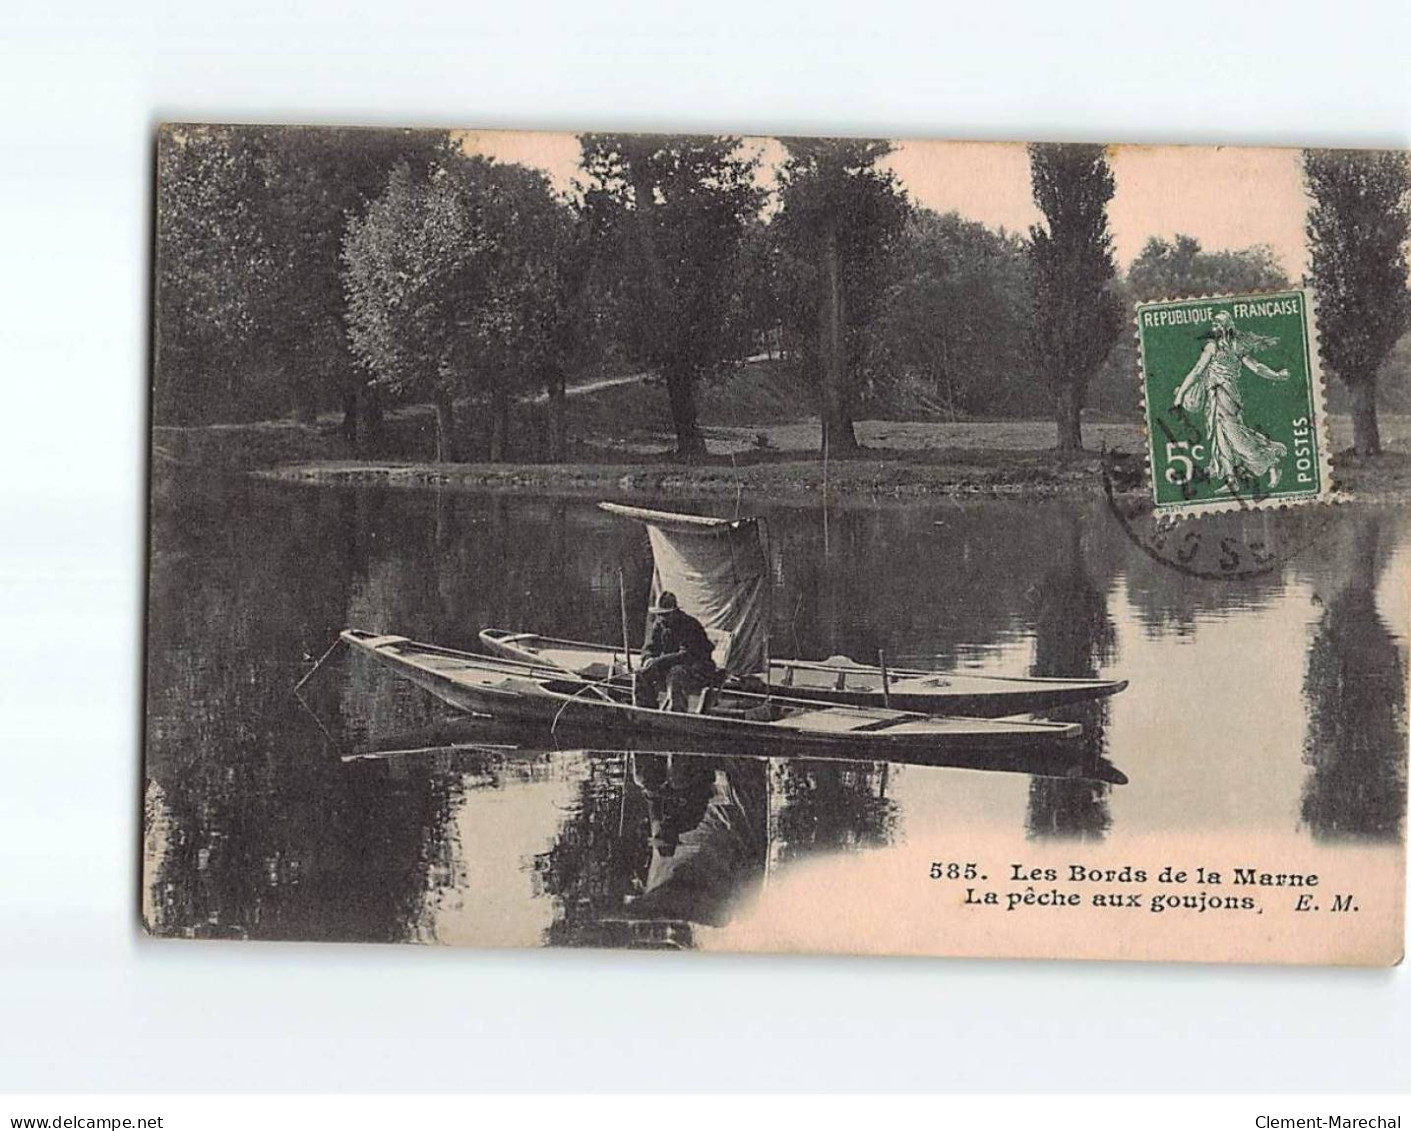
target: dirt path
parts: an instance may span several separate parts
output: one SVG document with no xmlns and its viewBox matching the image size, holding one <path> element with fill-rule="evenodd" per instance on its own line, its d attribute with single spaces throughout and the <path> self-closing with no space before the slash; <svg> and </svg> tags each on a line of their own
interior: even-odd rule
<svg viewBox="0 0 1411 1131">
<path fill-rule="evenodd" d="M 565 397 L 572 398 L 632 384 L 640 383 L 655 375 L 649 371 L 597 380 L 570 386 L 565 389 Z M 521 398 L 521 403 L 542 404 L 548 403 L 550 397 L 546 391 L 534 395 Z"/>
</svg>

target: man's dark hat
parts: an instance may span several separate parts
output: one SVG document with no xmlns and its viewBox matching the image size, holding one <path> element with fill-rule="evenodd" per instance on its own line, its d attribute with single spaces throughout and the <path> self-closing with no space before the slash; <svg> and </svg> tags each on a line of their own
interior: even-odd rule
<svg viewBox="0 0 1411 1131">
<path fill-rule="evenodd" d="M 653 614 L 658 615 L 677 610 L 679 606 L 675 594 L 670 591 L 663 591 L 658 597 L 655 603 L 650 607 L 649 612 Z"/>
</svg>

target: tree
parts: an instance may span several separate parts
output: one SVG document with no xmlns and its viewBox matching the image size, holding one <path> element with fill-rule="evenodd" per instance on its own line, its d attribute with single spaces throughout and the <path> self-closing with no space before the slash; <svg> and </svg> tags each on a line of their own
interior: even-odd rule
<svg viewBox="0 0 1411 1131">
<path fill-rule="evenodd" d="M 743 152 L 736 136 L 581 135 L 581 165 L 590 180 L 584 201 L 619 277 L 620 313 L 635 353 L 662 374 L 667 387 L 678 457 L 689 459 L 705 455 L 706 447 L 697 419 L 696 384 L 729 356 L 727 333 L 735 271 L 746 226 L 758 213 L 764 195 L 754 182 L 757 158 Z"/>
<path fill-rule="evenodd" d="M 783 140 L 789 156 L 777 173 L 781 211 L 771 224 L 785 256 L 785 326 L 808 368 L 819 377 L 824 452 L 843 457 L 859 450 L 854 428 L 854 405 L 869 349 L 872 328 L 890 277 L 892 247 L 903 229 L 911 207 L 895 173 L 876 166 L 893 149 L 890 142 L 874 140 L 797 138 Z"/>
<path fill-rule="evenodd" d="M 1114 181 L 1101 145 L 1036 144 L 1029 147 L 1033 196 L 1047 223 L 1031 227 L 1030 242 L 1034 302 L 1032 347 L 1036 366 L 1054 391 L 1059 451 L 1074 452 L 1082 449 L 1081 419 L 1088 383 L 1121 333 L 1123 308 L 1109 287 L 1115 274 L 1106 208 L 1114 192 Z"/>
<path fill-rule="evenodd" d="M 1173 243 L 1156 236 L 1150 237 L 1128 271 L 1128 281 L 1137 301 L 1283 289 L 1289 287 L 1289 281 L 1272 249 L 1266 245 L 1256 245 L 1242 249 L 1213 252 L 1203 251 L 1198 240 L 1188 235 L 1177 234 Z"/>
<path fill-rule="evenodd" d="M 254 418 L 290 411 L 310 423 L 320 407 L 342 402 L 349 439 L 368 439 L 368 425 L 376 423 L 378 402 L 364 396 L 365 374 L 354 366 L 345 335 L 340 252 L 347 217 L 360 215 L 400 160 L 423 172 L 450 146 L 445 132 L 244 126 L 182 126 L 163 129 L 158 145 L 158 416 L 201 420 Z"/>
<path fill-rule="evenodd" d="M 343 291 L 341 251 L 347 222 L 362 217 L 371 201 L 382 192 L 393 169 L 402 163 L 421 176 L 454 151 L 447 132 L 430 130 L 288 127 L 266 130 L 262 141 L 270 207 L 262 222 L 273 268 L 258 298 L 261 345 L 270 362 L 288 375 L 294 407 L 301 418 L 311 422 L 318 408 L 333 403 L 344 408 L 343 434 L 363 447 L 375 442 L 381 421 L 381 402 L 376 386 L 368 383 L 366 371 L 355 364 L 346 334 L 346 299 Z"/>
<path fill-rule="evenodd" d="M 1307 218 L 1311 278 L 1318 297 L 1318 320 L 1323 358 L 1353 394 L 1354 449 L 1359 456 L 1375 456 L 1381 451 L 1376 402 L 1377 371 L 1411 320 L 1406 245 L 1411 229 L 1411 181 L 1406 154 L 1397 152 L 1304 150 L 1303 173 L 1313 203 Z"/>
<path fill-rule="evenodd" d="M 252 395 L 244 367 L 256 341 L 257 319 L 253 299 L 267 283 L 272 271 L 271 255 L 257 219 L 268 206 L 261 154 L 232 127 L 166 127 L 159 136 L 157 154 L 156 298 L 154 416 L 160 422 L 194 423 L 241 414 L 242 406 L 258 410 L 266 398 Z"/>
<path fill-rule="evenodd" d="M 762 217 L 756 217 L 747 226 L 741 243 L 727 332 L 727 340 L 736 360 L 743 360 L 757 353 L 773 354 L 780 348 L 779 333 L 782 321 L 781 288 L 781 256 L 771 231 L 772 225 Z"/>
<path fill-rule="evenodd" d="M 1026 321 L 1027 260 L 1022 240 L 951 213 L 944 215 L 922 209 L 914 212 L 896 246 L 895 277 L 877 322 L 877 363 L 889 382 L 949 413 L 993 413 L 1022 406 L 1027 389 L 1013 378 L 1021 370 Z"/>
<path fill-rule="evenodd" d="M 551 462 L 561 462 L 567 455 L 567 373 L 605 352 L 599 308 L 603 298 L 597 286 L 598 248 L 591 219 L 581 207 L 570 206 L 571 214 L 559 213 L 554 223 L 545 227 L 549 253 L 547 260 L 550 275 L 540 292 L 526 296 L 534 305 L 534 332 L 530 363 L 540 370 L 550 403 L 548 456 Z"/>
<path fill-rule="evenodd" d="M 491 460 L 504 459 L 508 440 L 508 412 L 513 389 L 528 384 L 555 344 L 552 311 L 557 262 L 571 222 L 566 206 L 556 199 L 542 175 L 517 165 L 499 165 L 480 157 L 456 156 L 424 178 L 400 166 L 363 218 L 350 221 L 344 246 L 350 339 L 354 352 L 375 382 L 399 392 L 425 396 L 436 407 L 436 460 L 456 459 L 455 400 L 473 396 L 491 407 Z"/>
</svg>

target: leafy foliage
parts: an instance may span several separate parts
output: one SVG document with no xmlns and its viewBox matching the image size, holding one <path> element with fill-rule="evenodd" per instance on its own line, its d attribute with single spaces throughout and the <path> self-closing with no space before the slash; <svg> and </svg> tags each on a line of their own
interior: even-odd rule
<svg viewBox="0 0 1411 1131">
<path fill-rule="evenodd" d="M 1115 274 L 1106 214 L 1114 183 L 1101 150 L 1092 146 L 1031 146 L 1033 189 L 1045 219 L 1026 239 L 951 216 L 913 211 L 887 162 L 887 141 L 789 139 L 771 209 L 755 156 L 732 137 L 583 135 L 581 203 L 558 201 L 537 172 L 468 159 L 445 131 L 205 127 L 168 127 L 159 139 L 154 415 L 159 424 L 262 419 L 341 406 L 349 437 L 375 426 L 384 397 L 486 404 L 503 452 L 510 403 L 519 392 L 550 390 L 550 450 L 561 455 L 568 379 L 654 368 L 666 383 L 679 452 L 704 451 L 696 413 L 701 381 L 766 348 L 818 389 L 827 442 L 836 455 L 849 450 L 854 414 L 1031 415 L 1056 403 L 1064 446 L 1078 446 L 1083 408 L 1126 415 L 1136 410 L 1135 360 L 1123 313 L 1142 298 L 1283 288 L 1289 281 L 1268 247 L 1207 251 L 1190 235 L 1149 239 L 1124 280 Z M 1309 151 L 1303 165 L 1314 204 L 1307 220 L 1325 357 L 1352 403 L 1359 451 L 1377 451 L 1376 400 L 1409 371 L 1406 243 L 1411 221 L 1404 155 Z M 811 400 L 791 385 L 770 390 L 781 399 Z M 377 235 L 366 228 L 378 200 Z"/>
<path fill-rule="evenodd" d="M 370 202 L 382 191 L 392 170 L 400 164 L 424 173 L 450 151 L 451 142 L 444 132 L 334 128 L 271 129 L 265 141 L 272 207 L 266 219 L 267 240 L 274 266 L 269 287 L 260 295 L 264 344 L 294 381 L 296 401 L 308 406 L 343 402 L 349 405 L 364 383 L 364 376 L 354 365 L 345 331 L 346 310 L 341 281 L 341 247 L 346 223 L 363 215 Z"/>
<path fill-rule="evenodd" d="M 690 457 L 705 452 L 696 417 L 694 384 L 730 356 L 727 335 L 741 246 L 749 223 L 757 215 L 764 196 L 755 179 L 758 158 L 743 151 L 736 136 L 581 135 L 581 165 L 589 180 L 584 203 L 601 244 L 623 335 L 633 355 L 662 373 L 667 383 L 679 454 Z"/>
<path fill-rule="evenodd" d="M 1133 326 L 1135 302 L 1156 299 L 1283 289 L 1291 284 L 1273 251 L 1265 245 L 1218 251 L 1204 251 L 1196 238 L 1178 233 L 1172 242 L 1160 237 L 1150 237 L 1124 277 L 1115 278 L 1109 289 L 1123 310 L 1122 327 Z M 1135 416 L 1139 410 L 1138 380 L 1139 362 L 1133 334 L 1122 332 L 1087 386 L 1084 407 L 1104 415 Z"/>
<path fill-rule="evenodd" d="M 1081 449 L 1080 415 L 1088 383 L 1121 333 L 1123 311 L 1119 300 L 1110 288 L 1115 272 L 1106 208 L 1114 193 L 1114 180 L 1101 145 L 1037 144 L 1029 146 L 1033 195 L 1047 223 L 1030 228 L 1033 297 L 1033 359 L 1038 370 L 1058 395 L 1059 449 Z"/>
<path fill-rule="evenodd" d="M 518 165 L 499 165 L 480 157 L 453 156 L 424 177 L 401 165 L 363 218 L 350 221 L 344 246 L 349 335 L 354 353 L 376 383 L 403 394 L 429 398 L 447 407 L 458 397 L 490 397 L 503 405 L 510 391 L 529 387 L 563 343 L 557 323 L 560 261 L 572 238 L 572 214 L 553 194 L 544 176 Z"/>
<path fill-rule="evenodd" d="M 1173 243 L 1156 236 L 1150 237 L 1128 271 L 1128 282 L 1137 301 L 1275 290 L 1289 287 L 1289 281 L 1272 248 L 1266 245 L 1255 245 L 1247 248 L 1214 252 L 1203 251 L 1197 238 L 1178 233 Z"/>
<path fill-rule="evenodd" d="M 254 299 L 273 274 L 273 260 L 259 220 L 269 201 L 261 152 L 231 128 L 164 129 L 158 143 L 158 217 L 156 267 L 156 300 L 160 316 L 156 329 L 158 377 L 154 389 L 154 415 L 158 421 L 186 423 L 236 414 L 249 403 L 259 404 L 272 399 L 241 384 L 247 360 L 257 341 L 258 317 Z"/>
<path fill-rule="evenodd" d="M 161 313 L 156 411 L 158 418 L 189 421 L 277 414 L 295 406 L 306 419 L 320 406 L 346 400 L 359 384 L 345 337 L 339 254 L 345 220 L 362 212 L 399 160 L 424 169 L 449 145 L 445 133 L 425 131 L 203 126 L 165 129 L 159 144 L 158 295 Z"/>
<path fill-rule="evenodd" d="M 994 231 L 952 212 L 944 215 L 919 209 L 910 218 L 896 246 L 891 285 L 876 323 L 876 368 L 882 386 L 873 395 L 884 401 L 890 388 L 934 405 L 937 411 L 967 415 L 1010 412 L 1023 407 L 1033 383 L 1022 381 L 1025 359 L 1027 260 L 1023 241 L 1017 235 Z"/>
<path fill-rule="evenodd" d="M 1322 150 L 1306 150 L 1303 159 L 1305 182 L 1314 202 L 1306 221 L 1312 281 L 1317 293 L 1322 352 L 1329 366 L 1354 392 L 1355 447 L 1360 455 L 1380 452 L 1375 395 L 1378 369 L 1411 321 L 1411 298 L 1407 291 L 1408 266 L 1405 246 L 1411 233 L 1411 173 L 1405 153 Z"/>
<path fill-rule="evenodd" d="M 910 204 L 896 174 L 877 165 L 892 149 L 891 142 L 867 139 L 785 138 L 788 156 L 777 175 L 781 210 L 770 224 L 779 250 L 780 307 L 785 338 L 809 371 L 819 374 L 825 446 L 842 455 L 856 448 L 852 411 L 864 383 L 876 319 L 893 273 L 893 249 L 910 215 Z"/>
</svg>

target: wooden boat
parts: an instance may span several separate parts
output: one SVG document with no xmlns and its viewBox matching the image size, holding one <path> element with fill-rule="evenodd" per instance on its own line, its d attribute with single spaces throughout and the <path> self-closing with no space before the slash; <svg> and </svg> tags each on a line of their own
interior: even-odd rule
<svg viewBox="0 0 1411 1131">
<path fill-rule="evenodd" d="M 992 718 L 1044 712 L 1075 703 L 1113 695 L 1127 687 L 1125 680 L 1006 677 L 909 669 L 888 669 L 888 693 L 884 698 L 882 669 L 839 658 L 818 662 L 772 659 L 769 664 L 768 692 L 797 699 L 861 707 L 884 706 L 884 699 L 893 709 L 912 712 Z M 621 680 L 626 674 L 622 648 L 491 629 L 480 632 L 481 642 L 490 653 L 523 662 L 542 664 L 592 680 Z M 633 667 L 641 663 L 641 653 L 633 652 Z M 733 680 L 730 687 L 748 686 L 745 680 Z"/>
<path fill-rule="evenodd" d="M 561 720 L 590 725 L 605 733 L 647 736 L 679 743 L 683 750 L 845 755 L 852 759 L 921 761 L 950 751 L 989 752 L 1036 751 L 1057 746 L 1082 734 L 1081 725 L 1067 723 L 930 716 L 897 710 L 839 705 L 725 688 L 704 693 L 698 711 L 679 713 L 633 705 L 628 685 L 584 679 L 551 665 L 482 656 L 417 642 L 401 637 L 349 629 L 341 633 L 341 640 L 457 709 L 499 718 L 556 724 Z"/>
</svg>

